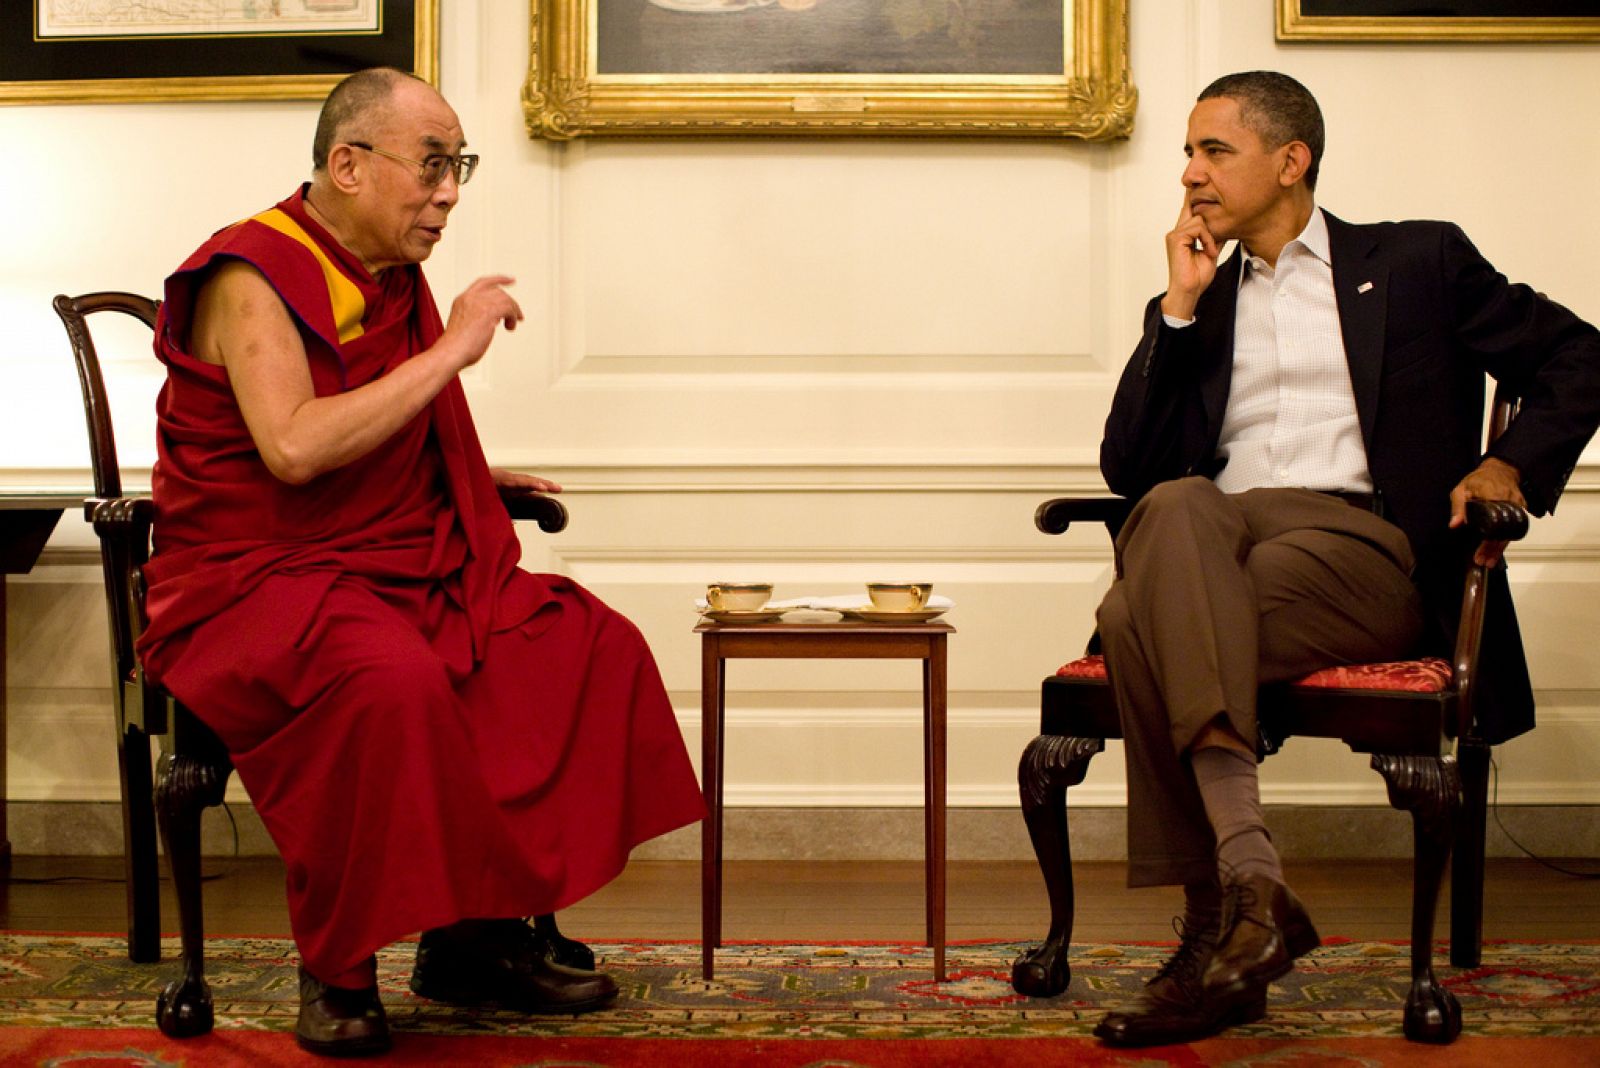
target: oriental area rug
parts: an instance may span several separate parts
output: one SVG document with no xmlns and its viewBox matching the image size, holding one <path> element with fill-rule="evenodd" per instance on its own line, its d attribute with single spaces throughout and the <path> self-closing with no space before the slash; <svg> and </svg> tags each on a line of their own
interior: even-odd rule
<svg viewBox="0 0 1600 1068">
<path fill-rule="evenodd" d="M 1071 988 L 1055 999 L 1023 999 L 1009 985 L 1010 962 L 1024 947 L 1017 943 L 953 944 L 948 951 L 948 983 L 932 982 L 930 950 L 916 944 L 731 944 L 718 952 L 716 980 L 701 979 L 698 942 L 592 943 L 623 992 L 614 1009 L 579 1017 L 538 1017 L 460 1010 L 416 999 L 407 989 L 413 946 L 399 943 L 379 955 L 379 981 L 395 1038 L 394 1051 L 378 1063 L 402 1065 L 593 1066 L 761 1066 L 765 1068 L 911 1068 L 926 1065 L 1219 1065 L 1327 1068 L 1396 1064 L 1548 1068 L 1600 1064 L 1600 944 L 1490 943 L 1481 968 L 1458 971 L 1441 961 L 1436 972 L 1464 1005 L 1464 1035 L 1449 1047 L 1418 1046 L 1401 1037 L 1401 1010 L 1408 985 L 1408 948 L 1402 944 L 1331 940 L 1273 989 L 1268 1017 L 1193 1045 L 1118 1052 L 1099 1045 L 1090 1032 L 1104 1011 L 1127 1002 L 1172 950 L 1170 944 L 1075 944 Z M 162 1037 L 153 1021 L 156 992 L 178 972 L 176 940 L 166 940 L 161 964 L 130 964 L 122 938 L 0 932 L 0 1062 L 6 1065 L 219 1066 L 328 1063 L 298 1051 L 291 1034 L 297 1007 L 296 960 L 291 942 L 280 938 L 208 939 L 207 973 L 218 1021 L 212 1035 L 180 1042 Z"/>
</svg>

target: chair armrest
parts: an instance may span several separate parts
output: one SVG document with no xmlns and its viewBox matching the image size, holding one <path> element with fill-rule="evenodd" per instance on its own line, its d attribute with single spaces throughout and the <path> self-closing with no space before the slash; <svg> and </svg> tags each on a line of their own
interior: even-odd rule
<svg viewBox="0 0 1600 1068">
<path fill-rule="evenodd" d="M 512 520 L 536 521 L 541 530 L 547 533 L 561 532 L 567 525 L 568 515 L 564 506 L 560 501 L 530 489 L 515 487 L 499 487 L 500 496 Z"/>
<path fill-rule="evenodd" d="M 1125 521 L 1132 507 L 1132 501 L 1121 497 L 1101 496 L 1059 498 L 1046 501 L 1035 510 L 1035 526 L 1044 533 L 1053 535 L 1065 533 L 1074 521 L 1103 523 L 1113 538 Z"/>
<path fill-rule="evenodd" d="M 147 560 L 154 507 L 151 497 L 125 497 L 86 498 L 83 511 L 100 541 L 113 651 L 119 728 L 135 726 L 152 735 L 166 733 L 170 724 L 167 695 L 146 679 L 134 651 L 145 624 L 145 583 L 142 569 Z"/>
<path fill-rule="evenodd" d="M 1466 505 L 1467 525 L 1486 541 L 1510 541 L 1522 539 L 1529 530 L 1529 517 L 1524 509 L 1509 501 L 1491 500 L 1469 500 Z"/>
<path fill-rule="evenodd" d="M 1467 569 L 1464 583 L 1462 604 L 1453 658 L 1454 680 L 1458 700 L 1457 715 L 1453 735 L 1457 740 L 1471 737 L 1476 723 L 1475 705 L 1479 658 L 1483 640 L 1483 630 L 1490 585 L 1488 567 L 1473 562 Z M 1529 527 L 1529 519 L 1524 509 L 1510 502 L 1473 500 L 1466 503 L 1467 525 L 1485 541 L 1514 541 L 1525 537 Z"/>
<path fill-rule="evenodd" d="M 148 497 L 124 497 L 110 498 L 87 498 L 84 503 L 84 518 L 93 525 L 96 534 L 103 538 L 125 539 L 132 535 L 142 535 L 141 544 L 147 544 L 150 527 L 153 519 L 153 501 Z"/>
<path fill-rule="evenodd" d="M 1132 502 L 1122 497 L 1054 498 L 1040 505 L 1035 514 L 1035 526 L 1046 534 L 1062 534 L 1076 521 L 1103 522 L 1111 529 L 1119 529 L 1131 510 Z M 1509 541 L 1522 539 L 1528 531 L 1529 519 L 1525 510 L 1509 501 L 1472 500 L 1467 503 L 1467 524 L 1485 540 Z"/>
</svg>

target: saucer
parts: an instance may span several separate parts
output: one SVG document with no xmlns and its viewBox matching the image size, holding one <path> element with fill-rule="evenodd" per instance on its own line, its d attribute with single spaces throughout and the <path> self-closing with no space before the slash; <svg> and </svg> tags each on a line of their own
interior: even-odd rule
<svg viewBox="0 0 1600 1068">
<path fill-rule="evenodd" d="M 751 610 L 717 610 L 707 609 L 702 614 L 703 618 L 720 623 L 758 623 L 775 621 L 781 617 L 786 610 L 781 608 L 762 608 Z"/>
<path fill-rule="evenodd" d="M 917 623 L 930 621 L 944 614 L 948 610 L 944 608 L 928 608 L 906 611 L 881 611 L 868 606 L 843 610 L 846 616 L 873 623 Z"/>
</svg>

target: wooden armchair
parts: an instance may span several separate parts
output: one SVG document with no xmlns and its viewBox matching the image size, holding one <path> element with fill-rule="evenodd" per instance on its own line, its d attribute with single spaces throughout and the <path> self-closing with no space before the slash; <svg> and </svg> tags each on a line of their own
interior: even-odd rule
<svg viewBox="0 0 1600 1068">
<path fill-rule="evenodd" d="M 1257 704 L 1263 746 L 1271 753 L 1290 735 L 1338 739 L 1371 758 L 1372 767 L 1384 777 L 1392 806 L 1412 813 L 1414 834 L 1414 883 L 1411 931 L 1411 987 L 1403 1014 L 1404 1034 L 1415 1042 L 1450 1043 L 1461 1030 L 1461 1011 L 1455 996 L 1436 982 L 1432 969 L 1435 908 L 1444 870 L 1453 848 L 1451 915 L 1451 964 L 1474 968 L 1480 961 L 1489 746 L 1477 736 L 1473 699 L 1490 569 L 1474 564 L 1465 577 L 1461 618 L 1452 661 L 1436 658 L 1325 669 L 1293 683 L 1262 687 Z M 1091 757 L 1103 750 L 1105 738 L 1121 737 L 1120 723 L 1104 665 L 1092 639 L 1089 654 L 1066 664 L 1043 683 L 1041 733 L 1025 750 L 1018 769 L 1022 807 L 1050 899 L 1052 920 L 1045 942 L 1021 955 L 1013 965 L 1013 988 L 1028 996 L 1052 996 L 1067 988 L 1074 901 L 1065 806 L 1066 788 L 1082 783 Z M 1103 497 L 1051 499 L 1038 508 L 1034 521 L 1044 534 L 1061 534 L 1075 522 L 1102 523 L 1114 539 L 1133 506 L 1129 499 Z M 1527 513 L 1508 502 L 1470 502 L 1467 522 L 1483 540 L 1515 541 L 1527 532 Z M 1491 444 L 1516 414 L 1517 399 L 1498 388 L 1488 434 Z"/>
<path fill-rule="evenodd" d="M 75 297 L 57 296 L 52 304 L 67 330 L 79 376 L 90 443 L 95 496 L 85 501 L 85 516 L 99 536 L 106 591 L 123 804 L 131 959 L 144 963 L 160 960 L 159 903 L 155 830 L 158 817 L 179 910 L 183 973 L 158 996 L 157 1022 L 169 1037 L 182 1038 L 208 1033 L 213 1027 L 211 996 L 205 980 L 200 861 L 201 816 L 205 808 L 220 805 L 233 766 L 224 746 L 195 713 L 145 677 L 134 650 L 145 623 L 143 566 L 148 559 L 154 509 L 150 497 L 123 494 L 108 400 L 87 317 L 98 312 L 121 312 L 154 327 L 159 302 L 132 293 L 98 292 Z M 568 513 L 559 501 L 528 490 L 502 489 L 501 497 L 513 519 L 535 521 L 544 532 L 556 533 L 565 528 Z M 540 916 L 535 924 L 547 938 L 560 939 L 552 916 Z M 152 789 L 150 738 L 161 737 L 161 752 Z"/>
</svg>

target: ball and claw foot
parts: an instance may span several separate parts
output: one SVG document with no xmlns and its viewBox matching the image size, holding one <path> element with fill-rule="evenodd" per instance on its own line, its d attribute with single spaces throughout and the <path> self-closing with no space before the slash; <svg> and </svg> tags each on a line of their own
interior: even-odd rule
<svg viewBox="0 0 1600 1068">
<path fill-rule="evenodd" d="M 1018 993 L 1031 997 L 1050 997 L 1065 991 L 1071 979 L 1067 948 L 1055 943 L 1047 942 L 1040 946 L 1027 950 L 1015 960 L 1012 966 L 1012 986 Z"/>
<path fill-rule="evenodd" d="M 212 1032 L 214 1023 L 213 1005 L 209 990 L 203 982 L 198 984 L 175 981 L 168 984 L 158 998 L 156 1017 L 160 1031 L 170 1038 L 182 1039 L 200 1036 Z"/>
<path fill-rule="evenodd" d="M 1410 1041 L 1444 1045 L 1453 1042 L 1462 1029 L 1462 1016 L 1459 1001 L 1452 993 L 1439 985 L 1430 977 L 1414 984 L 1408 996 L 1404 1011 L 1403 1032 Z"/>
</svg>

